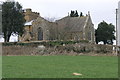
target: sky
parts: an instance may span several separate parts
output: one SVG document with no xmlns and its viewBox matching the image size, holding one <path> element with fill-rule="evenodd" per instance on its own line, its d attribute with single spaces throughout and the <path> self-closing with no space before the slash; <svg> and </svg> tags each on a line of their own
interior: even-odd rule
<svg viewBox="0 0 120 80">
<path fill-rule="evenodd" d="M 24 9 L 29 8 L 31 8 L 33 11 L 38 12 L 39 12 L 42 17 L 51 17 L 60 18 L 64 17 L 68 15 L 68 11 L 70 13 L 71 10 L 78 10 L 79 14 L 81 12 L 83 12 L 84 15 L 88 14 L 88 11 L 90 11 L 90 14 L 94 25 L 96 25 L 93 27 L 97 28 L 98 24 L 102 21 L 104 20 L 105 21 L 109 23 L 113 23 L 115 26 L 115 19 L 116 21 L 115 16 L 116 16 L 115 13 L 116 13 L 115 10 L 118 6 L 118 4 L 119 0 L 15 0 L 17 1 L 22 5 Z"/>
<path fill-rule="evenodd" d="M 14 0 L 17 1 L 23 6 L 23 9 L 30 8 L 35 12 L 39 12 L 40 14 L 40 16 L 44 17 L 48 17 L 52 18 L 54 17 L 58 19 L 64 17 L 68 15 L 68 11 L 70 13 L 71 10 L 76 10 L 80 13 L 81 12 L 83 12 L 84 15 L 88 14 L 88 11 L 90 11 L 90 13 L 92 20 L 93 23 L 95 28 L 97 28 L 98 24 L 104 20 L 105 21 L 108 23 L 112 23 L 113 25 L 117 25 L 115 24 L 116 22 L 116 8 L 118 8 L 118 4 L 119 0 Z M 0 0 L 1 1 L 6 1 L 4 0 Z"/>
<path fill-rule="evenodd" d="M 115 10 L 118 6 L 118 4 L 119 0 L 14 0 L 17 1 L 22 5 L 24 9 L 29 8 L 33 9 L 32 10 L 32 11 L 39 12 L 40 14 L 40 16 L 45 17 L 49 17 L 53 18 L 54 17 L 58 19 L 64 17 L 68 15 L 68 11 L 70 13 L 71 10 L 76 10 L 80 13 L 81 12 L 83 12 L 84 15 L 88 14 L 88 11 L 90 11 L 90 14 L 95 28 L 97 28 L 98 24 L 102 21 L 104 20 L 105 21 L 108 23 L 113 23 L 115 26 L 115 19 L 116 21 L 115 16 L 116 16 L 115 13 L 116 13 Z M 0 0 L 1 1 L 6 1 L 4 0 Z"/>
</svg>

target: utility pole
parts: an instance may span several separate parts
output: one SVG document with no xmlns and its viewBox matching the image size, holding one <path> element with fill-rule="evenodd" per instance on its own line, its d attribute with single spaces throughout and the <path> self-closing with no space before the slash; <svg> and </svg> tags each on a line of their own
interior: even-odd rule
<svg viewBox="0 0 120 80">
<path fill-rule="evenodd" d="M 118 19 L 118 9 L 116 9 L 116 56 L 118 53 L 118 39 L 117 41 L 118 37 L 118 33 L 117 29 Z"/>
</svg>

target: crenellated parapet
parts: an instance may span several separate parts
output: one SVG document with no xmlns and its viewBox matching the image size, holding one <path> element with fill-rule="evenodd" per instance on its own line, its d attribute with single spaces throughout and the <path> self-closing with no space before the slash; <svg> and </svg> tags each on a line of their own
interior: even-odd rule
<svg viewBox="0 0 120 80">
<path fill-rule="evenodd" d="M 37 19 L 38 16 L 39 18 L 40 14 L 37 12 L 32 12 L 32 9 L 28 8 L 29 9 L 25 9 L 24 12 L 26 22 L 28 22 L 32 20 Z"/>
</svg>

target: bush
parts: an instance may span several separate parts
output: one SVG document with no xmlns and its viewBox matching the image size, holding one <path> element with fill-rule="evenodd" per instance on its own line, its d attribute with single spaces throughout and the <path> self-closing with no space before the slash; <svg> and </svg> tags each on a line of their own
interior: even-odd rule
<svg viewBox="0 0 120 80">
<path fill-rule="evenodd" d="M 25 46 L 33 46 L 34 45 L 35 46 L 42 45 L 50 47 L 57 46 L 65 44 L 70 44 L 83 43 L 87 43 L 89 42 L 85 40 L 81 40 L 79 41 L 51 41 L 45 42 L 47 41 L 39 42 L 28 42 L 24 43 L 22 42 L 13 42 L 3 43 L 4 46 L 16 45 Z"/>
</svg>

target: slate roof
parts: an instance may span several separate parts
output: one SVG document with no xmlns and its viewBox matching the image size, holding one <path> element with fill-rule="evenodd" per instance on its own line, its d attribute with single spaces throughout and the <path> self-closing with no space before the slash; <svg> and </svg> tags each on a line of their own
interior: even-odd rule
<svg viewBox="0 0 120 80">
<path fill-rule="evenodd" d="M 63 28 L 69 31 L 67 32 L 76 32 L 77 31 L 78 32 L 83 31 L 84 26 L 87 18 L 87 16 L 83 17 L 72 17 L 66 16 L 68 17 L 65 17 L 61 19 L 56 21 L 58 23 L 59 27 L 65 27 Z"/>
</svg>

